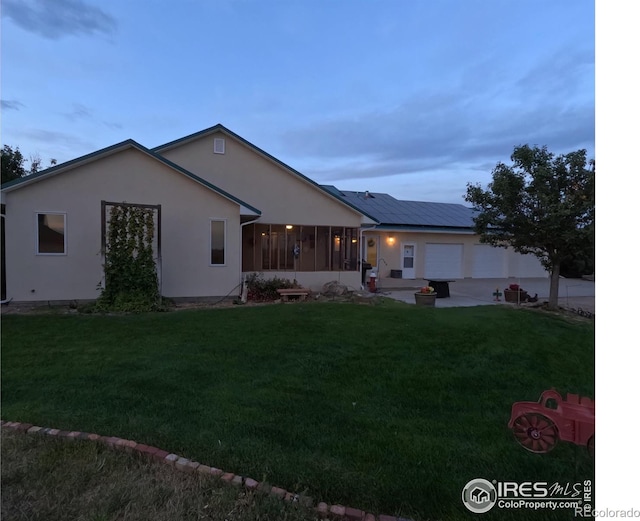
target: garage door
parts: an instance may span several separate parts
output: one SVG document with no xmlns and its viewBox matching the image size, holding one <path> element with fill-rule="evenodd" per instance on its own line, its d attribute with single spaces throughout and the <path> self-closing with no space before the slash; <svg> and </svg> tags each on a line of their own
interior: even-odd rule
<svg viewBox="0 0 640 521">
<path fill-rule="evenodd" d="M 506 250 L 503 248 L 494 247 L 490 245 L 482 244 L 478 244 L 473 246 L 472 278 L 505 278 L 505 271 Z"/>
<path fill-rule="evenodd" d="M 532 254 L 524 255 L 515 253 L 515 267 L 513 276 L 518 277 L 545 277 L 549 276 L 548 272 L 543 268 L 538 258 Z"/>
<path fill-rule="evenodd" d="M 462 272 L 463 244 L 437 244 L 427 243 L 425 246 L 425 262 L 424 279 L 451 279 L 451 280 L 463 278 Z"/>
</svg>

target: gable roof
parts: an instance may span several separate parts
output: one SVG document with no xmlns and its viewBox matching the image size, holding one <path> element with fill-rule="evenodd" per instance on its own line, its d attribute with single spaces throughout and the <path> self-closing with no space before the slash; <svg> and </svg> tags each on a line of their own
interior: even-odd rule
<svg viewBox="0 0 640 521">
<path fill-rule="evenodd" d="M 211 127 L 153 148 L 152 151 L 159 154 L 169 150 L 215 133 L 221 133 L 235 140 L 273 162 L 300 179 L 316 188 L 332 198 L 347 206 L 371 220 L 373 225 L 378 220 L 366 210 L 353 204 L 351 201 L 337 195 L 325 185 L 320 185 L 311 179 L 265 151 L 240 136 L 219 123 Z"/>
<path fill-rule="evenodd" d="M 462 231 L 471 231 L 474 225 L 473 218 L 475 214 L 474 210 L 461 204 L 427 202 L 399 200 L 388 194 L 339 190 L 334 186 L 324 186 L 331 192 L 372 215 L 381 224 L 376 228 L 413 229 L 454 229 Z"/>
<path fill-rule="evenodd" d="M 240 215 L 253 215 L 258 216 L 262 213 L 256 208 L 178 165 L 131 139 L 124 141 L 72 160 L 21 178 L 16 179 L 3 184 L 1 188 L 3 192 L 8 192 L 22 188 L 31 184 L 68 171 L 130 148 L 135 149 L 160 162 L 182 175 L 240 206 Z"/>
</svg>

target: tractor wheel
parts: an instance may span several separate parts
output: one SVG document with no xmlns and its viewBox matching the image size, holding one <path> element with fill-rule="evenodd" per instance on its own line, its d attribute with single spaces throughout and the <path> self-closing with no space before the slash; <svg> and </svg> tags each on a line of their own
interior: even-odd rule
<svg viewBox="0 0 640 521">
<path fill-rule="evenodd" d="M 513 428 L 514 435 L 517 441 L 526 449 L 535 453 L 546 453 L 552 450 L 558 442 L 558 430 L 555 424 L 547 417 L 537 413 L 528 413 L 520 416 L 514 421 Z"/>
<path fill-rule="evenodd" d="M 593 458 L 595 458 L 595 435 L 594 435 L 588 440 L 587 447 L 589 455 Z"/>
</svg>

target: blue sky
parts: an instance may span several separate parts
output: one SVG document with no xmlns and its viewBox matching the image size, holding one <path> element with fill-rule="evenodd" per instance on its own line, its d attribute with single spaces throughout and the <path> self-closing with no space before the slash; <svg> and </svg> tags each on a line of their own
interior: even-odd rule
<svg viewBox="0 0 640 521">
<path fill-rule="evenodd" d="M 486 184 L 497 161 L 508 161 L 514 146 L 522 143 L 545 145 L 558 154 L 584 147 L 595 158 L 594 0 L 443 1 L 313 0 L 187 0 L 181 1 L 143 0 L 2 0 L 2 143 L 20 147 L 24 155 L 65 161 L 130 138 L 150 148 L 220 123 L 317 181 L 349 190 L 383 191 L 402 199 L 463 203 L 466 182 Z"/>
</svg>

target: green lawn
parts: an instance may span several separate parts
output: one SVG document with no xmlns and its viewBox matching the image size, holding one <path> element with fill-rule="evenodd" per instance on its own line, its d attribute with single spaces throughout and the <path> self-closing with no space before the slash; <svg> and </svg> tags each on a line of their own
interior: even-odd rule
<svg viewBox="0 0 640 521">
<path fill-rule="evenodd" d="M 424 309 L 403 304 L 374 306 L 348 304 L 308 303 L 121 316 L 65 315 L 4 316 L 2 320 L 2 419 L 122 437 L 154 445 L 207 464 L 310 495 L 316 500 L 418 519 L 470 519 L 460 500 L 462 487 L 471 479 L 570 482 L 593 479 L 594 464 L 584 448 L 562 442 L 548 455 L 531 454 L 518 446 L 507 426 L 513 401 L 536 400 L 541 391 L 550 387 L 594 397 L 594 325 L 534 311 L 499 306 Z M 573 519 L 568 513 L 537 512 L 535 519 Z"/>
</svg>

